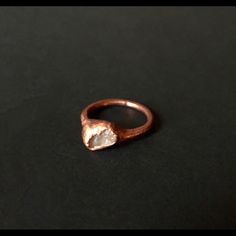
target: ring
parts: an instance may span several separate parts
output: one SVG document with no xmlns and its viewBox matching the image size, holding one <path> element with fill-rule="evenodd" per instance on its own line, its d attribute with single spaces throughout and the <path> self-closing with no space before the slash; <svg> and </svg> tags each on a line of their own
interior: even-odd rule
<svg viewBox="0 0 236 236">
<path fill-rule="evenodd" d="M 153 114 L 149 108 L 141 104 L 136 102 L 123 99 L 117 99 L 111 98 L 113 99 L 106 99 L 98 101 L 89 105 L 83 110 L 81 114 L 82 134 L 82 138 L 85 145 L 88 149 L 92 151 L 106 148 L 121 142 L 130 140 L 140 136 L 148 132 L 152 128 L 153 124 L 154 118 Z M 90 114 L 95 111 L 102 109 L 109 106 L 123 106 L 132 108 L 141 112 L 146 116 L 146 123 L 136 128 L 128 129 L 123 128 L 112 122 L 90 118 Z"/>
</svg>

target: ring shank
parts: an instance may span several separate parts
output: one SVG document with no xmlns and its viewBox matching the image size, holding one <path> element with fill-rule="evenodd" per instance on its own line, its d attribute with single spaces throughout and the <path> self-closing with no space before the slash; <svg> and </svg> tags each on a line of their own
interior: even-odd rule
<svg viewBox="0 0 236 236">
<path fill-rule="evenodd" d="M 129 129 L 119 128 L 119 136 L 121 141 L 133 138 L 143 134 L 150 130 L 152 128 L 154 119 L 153 114 L 149 108 L 139 103 L 132 101 L 124 99 L 120 99 L 112 98 L 111 99 L 107 99 L 101 100 L 91 104 L 84 109 L 81 114 L 81 121 L 83 126 L 89 119 L 89 115 L 93 112 L 100 109 L 111 106 L 120 106 L 129 107 L 139 111 L 143 113 L 146 117 L 146 123 L 141 126 L 135 128 Z"/>
</svg>

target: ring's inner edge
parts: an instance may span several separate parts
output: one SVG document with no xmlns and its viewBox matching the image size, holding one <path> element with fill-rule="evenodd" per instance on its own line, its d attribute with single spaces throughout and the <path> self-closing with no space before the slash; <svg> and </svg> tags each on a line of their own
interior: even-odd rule
<svg viewBox="0 0 236 236">
<path fill-rule="evenodd" d="M 88 114 L 87 114 L 89 119 L 93 119 L 104 120 L 115 123 L 124 128 L 135 128 L 139 127 L 143 125 L 147 122 L 147 117 L 143 112 L 132 107 L 121 105 L 115 105 L 111 104 L 113 105 L 102 106 L 100 107 L 96 107 L 90 110 L 88 110 Z"/>
</svg>

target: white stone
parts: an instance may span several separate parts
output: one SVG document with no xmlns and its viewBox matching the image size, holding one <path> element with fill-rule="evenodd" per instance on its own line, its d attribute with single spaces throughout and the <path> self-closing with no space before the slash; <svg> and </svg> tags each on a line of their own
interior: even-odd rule
<svg viewBox="0 0 236 236">
<path fill-rule="evenodd" d="M 110 129 L 106 129 L 104 130 L 98 134 L 93 135 L 90 139 L 89 142 L 89 147 L 93 149 L 97 149 L 107 147 L 112 145 L 116 142 L 117 138 L 117 137 Z"/>
</svg>

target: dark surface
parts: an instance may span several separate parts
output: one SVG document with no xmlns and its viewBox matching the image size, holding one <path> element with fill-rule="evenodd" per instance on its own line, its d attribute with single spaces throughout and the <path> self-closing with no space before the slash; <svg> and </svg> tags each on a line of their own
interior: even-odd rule
<svg viewBox="0 0 236 236">
<path fill-rule="evenodd" d="M 149 8 L 108 8 L 0 8 L 0 192 L 0 228 L 140 228 L 148 229 L 153 228 L 236 228 L 236 153 L 235 149 L 236 57 L 236 8 L 189 8 L 185 7 Z M 79 117 L 82 109 L 91 102 L 110 97 L 127 98 L 141 102 L 151 107 L 158 116 L 155 132 L 146 137 L 122 146 L 92 153 L 83 146 L 80 135 L 81 130 Z M 136 125 L 142 122 L 142 117 L 136 116 L 135 112 L 122 109 L 113 109 L 102 115 L 129 125 L 133 118 Z M 124 122 L 125 112 L 128 118 Z"/>
</svg>

